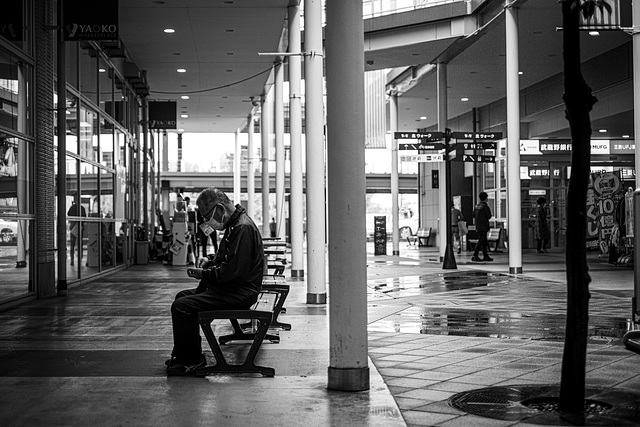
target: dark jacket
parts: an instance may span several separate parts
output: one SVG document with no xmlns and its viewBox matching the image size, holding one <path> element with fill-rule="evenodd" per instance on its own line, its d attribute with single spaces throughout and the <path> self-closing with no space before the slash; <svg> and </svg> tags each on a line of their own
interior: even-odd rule
<svg viewBox="0 0 640 427">
<path fill-rule="evenodd" d="M 256 225 L 240 205 L 236 205 L 236 209 L 229 221 L 219 248 L 212 261 L 212 265 L 204 270 L 198 291 L 215 288 L 225 288 L 229 293 L 244 296 L 257 295 L 261 288 L 265 265 L 264 251 L 261 235 Z"/>
<path fill-rule="evenodd" d="M 474 213 L 475 224 L 477 232 L 489 232 L 490 228 L 489 220 L 492 216 L 490 209 L 485 201 L 481 201 L 475 206 Z"/>
</svg>

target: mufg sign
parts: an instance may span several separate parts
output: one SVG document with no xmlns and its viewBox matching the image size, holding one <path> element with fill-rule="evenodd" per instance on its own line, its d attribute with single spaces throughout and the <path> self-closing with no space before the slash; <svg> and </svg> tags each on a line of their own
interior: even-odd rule
<svg viewBox="0 0 640 427">
<path fill-rule="evenodd" d="M 64 39 L 66 41 L 101 40 L 118 40 L 118 0 L 100 0 L 92 3 L 91 7 L 87 7 L 86 0 L 63 0 Z"/>
</svg>

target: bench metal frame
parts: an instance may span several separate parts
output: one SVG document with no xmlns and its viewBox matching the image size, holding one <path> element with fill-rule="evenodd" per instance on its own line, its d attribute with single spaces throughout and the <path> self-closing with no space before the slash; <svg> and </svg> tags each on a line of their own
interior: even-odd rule
<svg viewBox="0 0 640 427">
<path fill-rule="evenodd" d="M 255 364 L 255 358 L 267 333 L 270 324 L 273 318 L 273 311 L 267 311 L 247 309 L 245 310 L 221 310 L 201 312 L 198 315 L 200 325 L 203 331 L 216 360 L 216 364 L 199 368 L 195 371 L 197 376 L 205 376 L 212 373 L 259 373 L 267 377 L 271 377 L 275 376 L 275 370 L 270 367 L 259 366 Z M 257 320 L 258 326 L 256 331 L 252 336 L 252 345 L 242 364 L 229 364 L 217 341 L 211 325 L 212 321 L 218 319 L 229 319 L 238 323 L 238 319 L 250 319 Z"/>
</svg>

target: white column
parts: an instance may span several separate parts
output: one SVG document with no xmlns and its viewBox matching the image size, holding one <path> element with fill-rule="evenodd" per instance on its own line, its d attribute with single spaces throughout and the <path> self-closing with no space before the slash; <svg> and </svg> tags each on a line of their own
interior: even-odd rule
<svg viewBox="0 0 640 427">
<path fill-rule="evenodd" d="M 438 191 L 439 201 L 439 213 L 438 238 L 440 261 L 444 261 L 445 253 L 447 245 L 447 216 L 451 215 L 447 207 L 450 202 L 446 200 L 446 195 L 447 161 L 439 162 L 439 187 Z M 443 63 L 437 63 L 437 91 L 438 113 L 438 131 L 444 132 L 447 127 L 448 116 L 447 83 L 447 65 Z M 445 152 L 445 156 L 449 155 Z"/>
<path fill-rule="evenodd" d="M 290 56 L 288 59 L 289 63 L 290 121 L 290 154 L 291 160 L 290 183 L 290 219 L 291 253 L 291 277 L 304 277 L 303 218 L 303 185 L 301 139 L 302 130 L 301 107 L 301 60 L 299 56 Z M 300 15 L 298 6 L 289 6 L 288 10 L 289 24 L 289 52 L 301 52 Z"/>
<path fill-rule="evenodd" d="M 269 225 L 271 217 L 269 207 L 269 196 L 270 192 L 269 185 L 269 143 L 271 116 L 269 109 L 269 104 L 266 99 L 267 95 L 262 99 L 261 108 L 260 130 L 261 132 L 261 167 L 262 207 L 262 222 L 263 220 L 262 233 L 263 236 L 269 236 Z"/>
<path fill-rule="evenodd" d="M 307 284 L 307 304 L 326 304 L 325 241 L 325 221 L 324 142 L 323 82 L 322 11 L 322 0 L 305 0 L 305 50 L 307 54 L 305 58 L 305 76 L 306 160 L 306 191 L 307 269 L 308 273 Z"/>
<path fill-rule="evenodd" d="M 328 371 L 328 389 L 347 391 L 369 390 L 368 346 L 367 335 L 367 305 L 366 238 L 365 215 L 366 211 L 364 99 L 364 46 L 362 8 L 362 1 L 326 0 L 326 29 L 327 129 L 327 153 L 328 209 L 331 222 L 329 229 L 329 322 L 330 365 Z"/>
<path fill-rule="evenodd" d="M 393 136 L 397 132 L 398 122 L 398 93 L 394 90 L 390 95 L 390 129 L 392 137 L 391 142 L 391 182 L 392 212 L 393 216 L 392 223 L 392 236 L 393 256 L 399 256 L 399 204 L 398 200 L 399 194 L 399 185 L 398 142 Z"/>
<path fill-rule="evenodd" d="M 632 43 L 633 55 L 633 75 L 634 97 L 634 137 L 636 149 L 635 152 L 636 189 L 640 188 L 637 176 L 640 170 L 640 153 L 638 149 L 640 146 L 640 2 L 636 1 L 632 2 L 633 14 L 633 19 L 632 23 L 633 27 Z"/>
<path fill-rule="evenodd" d="M 506 39 L 506 90 L 507 112 L 507 205 L 508 212 L 509 260 L 509 273 L 523 273 L 522 264 L 521 207 L 520 158 L 520 120 L 519 97 L 518 24 L 518 8 L 509 6 L 508 0 L 505 15 Z"/>
<path fill-rule="evenodd" d="M 241 156 L 242 150 L 240 140 L 240 130 L 238 129 L 235 133 L 235 143 L 234 166 L 233 186 L 234 188 L 234 198 L 233 202 L 236 204 L 240 203 L 241 195 Z"/>
<path fill-rule="evenodd" d="M 274 86 L 274 121 L 275 135 L 276 157 L 276 207 L 277 237 L 284 241 L 286 237 L 285 198 L 285 158 L 284 135 L 284 113 L 283 96 L 284 74 L 284 65 L 280 62 L 276 67 L 275 81 Z"/>
<path fill-rule="evenodd" d="M 252 111 L 248 118 L 247 132 L 248 134 L 247 163 L 247 213 L 253 220 L 255 213 L 254 203 L 255 189 L 255 159 L 254 136 L 254 129 L 253 108 Z"/>
<path fill-rule="evenodd" d="M 170 191 L 169 187 L 161 187 L 162 197 L 162 207 L 163 217 L 168 225 L 169 218 L 173 215 L 173 210 L 170 204 L 170 197 L 169 193 Z M 168 134 L 166 130 L 162 130 L 162 172 L 168 172 L 169 168 L 168 155 Z M 159 180 L 161 183 L 161 173 L 159 173 Z"/>
</svg>

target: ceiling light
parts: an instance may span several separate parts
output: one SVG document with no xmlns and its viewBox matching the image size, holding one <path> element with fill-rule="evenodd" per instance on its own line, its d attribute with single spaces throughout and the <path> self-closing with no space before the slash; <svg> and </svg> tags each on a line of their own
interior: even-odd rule
<svg viewBox="0 0 640 427">
<path fill-rule="evenodd" d="M 185 95 L 181 96 L 181 99 L 186 100 L 190 98 L 188 95 Z"/>
<path fill-rule="evenodd" d="M 463 102 L 466 102 L 470 100 L 468 99 L 470 98 L 465 97 L 461 98 L 462 103 Z"/>
<path fill-rule="evenodd" d="M 599 129 L 598 132 L 601 133 L 605 133 L 608 131 L 605 129 Z"/>
<path fill-rule="evenodd" d="M 427 116 L 422 116 L 421 115 L 420 120 L 426 120 L 427 118 Z"/>
<path fill-rule="evenodd" d="M 630 138 L 630 135 L 622 135 L 622 138 Z"/>
<path fill-rule="evenodd" d="M 99 72 L 102 73 L 106 72 L 106 69 L 102 68 L 101 69 L 100 67 Z"/>
<path fill-rule="evenodd" d="M 186 73 L 186 69 L 180 68 L 176 70 L 178 73 Z"/>
<path fill-rule="evenodd" d="M 598 36 L 600 35 L 599 31 L 589 31 L 588 35 L 589 34 L 591 36 Z"/>
<path fill-rule="evenodd" d="M 519 75 L 523 75 L 524 73 L 521 71 L 518 72 Z"/>
<path fill-rule="evenodd" d="M 187 118 L 190 117 L 186 114 L 181 114 L 181 118 Z"/>
<path fill-rule="evenodd" d="M 175 29 L 171 28 L 167 28 L 163 30 L 164 32 L 168 34 L 175 33 Z"/>
</svg>

